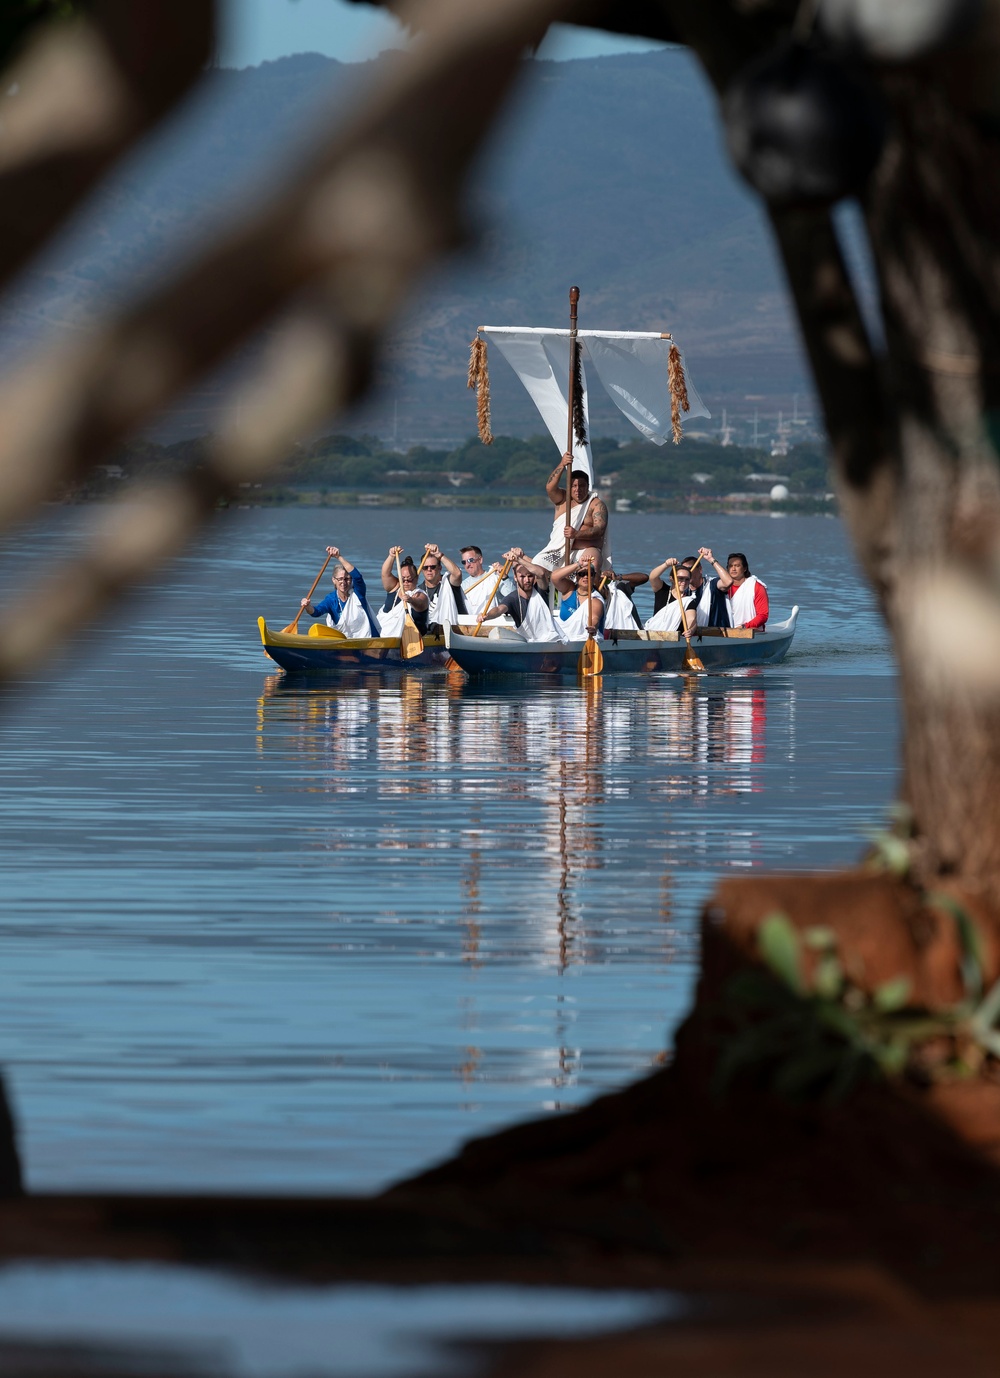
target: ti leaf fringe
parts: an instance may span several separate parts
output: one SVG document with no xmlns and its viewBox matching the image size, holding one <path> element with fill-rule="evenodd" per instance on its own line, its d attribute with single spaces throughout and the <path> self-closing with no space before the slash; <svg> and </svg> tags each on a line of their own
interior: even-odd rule
<svg viewBox="0 0 1000 1378">
<path fill-rule="evenodd" d="M 490 388 L 488 367 L 487 342 L 477 333 L 471 344 L 467 387 L 475 390 L 477 398 L 477 418 L 479 439 L 483 445 L 492 445 L 494 438 L 491 428 L 490 403 Z"/>
<path fill-rule="evenodd" d="M 671 342 L 668 357 L 668 381 L 671 398 L 671 415 L 673 442 L 678 445 L 682 437 L 681 411 L 688 412 L 690 407 L 681 355 L 677 345 Z"/>
<path fill-rule="evenodd" d="M 583 446 L 587 445 L 587 435 L 584 406 L 584 386 L 583 382 L 581 350 L 578 342 L 573 341 L 573 426 L 577 444 Z"/>
</svg>

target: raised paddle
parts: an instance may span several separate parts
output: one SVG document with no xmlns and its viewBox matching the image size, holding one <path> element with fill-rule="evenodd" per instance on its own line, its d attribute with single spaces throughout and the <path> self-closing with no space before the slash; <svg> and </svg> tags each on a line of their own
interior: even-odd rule
<svg viewBox="0 0 1000 1378">
<path fill-rule="evenodd" d="M 578 332 L 578 305 L 580 294 L 579 286 L 572 286 L 569 293 L 570 315 L 568 397 L 568 436 L 566 453 L 571 457 L 566 469 L 566 490 L 565 525 L 571 525 L 572 497 L 572 458 L 574 450 L 574 423 L 575 383 L 577 368 Z M 564 565 L 570 565 L 571 538 L 566 536 L 564 547 Z"/>
<path fill-rule="evenodd" d="M 673 565 L 671 569 L 675 594 L 679 607 L 681 624 L 686 642 L 686 648 L 683 663 L 683 668 L 690 671 L 705 672 L 705 666 L 699 657 L 694 654 L 691 645 L 691 635 L 687 620 L 687 611 L 683 605 L 677 573 L 677 566 Z"/>
<path fill-rule="evenodd" d="M 422 654 L 424 647 L 423 640 L 412 618 L 403 593 L 399 556 L 397 552 L 396 559 L 397 581 L 397 598 L 402 601 L 404 609 L 404 622 L 401 637 L 400 649 L 402 658 L 407 660 Z"/>
<path fill-rule="evenodd" d="M 317 587 L 328 565 L 333 557 L 328 554 L 306 597 L 306 603 L 310 602 L 313 594 Z M 299 611 L 293 622 L 281 630 L 285 634 L 298 634 L 298 623 L 305 608 L 300 606 Z"/>
<path fill-rule="evenodd" d="M 478 637 L 482 624 L 486 614 L 489 610 L 502 582 L 509 572 L 512 561 L 508 559 L 505 562 L 491 592 L 490 597 L 482 613 L 478 616 L 477 623 L 473 636 Z"/>
<path fill-rule="evenodd" d="M 591 678 L 601 675 L 603 671 L 603 655 L 593 633 L 588 629 L 588 638 L 580 653 L 577 669 L 580 680 Z M 592 566 L 588 564 L 587 571 L 587 605 L 588 619 L 591 613 L 592 581 Z"/>
</svg>

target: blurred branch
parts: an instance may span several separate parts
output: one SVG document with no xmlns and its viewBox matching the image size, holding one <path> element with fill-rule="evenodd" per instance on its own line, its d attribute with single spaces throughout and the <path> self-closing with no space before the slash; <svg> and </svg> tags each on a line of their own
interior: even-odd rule
<svg viewBox="0 0 1000 1378">
<path fill-rule="evenodd" d="M 115 322 L 30 364 L 0 387 L 0 411 L 6 422 L 0 441 L 0 527 L 20 520 L 64 483 L 84 474 L 135 429 L 277 313 L 289 313 L 245 405 L 224 424 L 204 470 L 113 507 L 87 552 L 57 572 L 28 615 L 12 614 L 0 629 L 0 676 L 21 675 L 62 637 L 98 614 L 108 599 L 181 547 L 222 497 L 281 457 L 297 433 L 362 394 L 374 350 L 419 274 L 437 255 L 461 243 L 460 197 L 465 174 L 519 66 L 521 54 L 567 6 L 564 0 L 482 0 L 472 8 L 457 0 L 433 0 L 420 8 L 423 35 L 412 52 L 385 63 L 383 81 L 351 126 L 328 139 L 274 198 L 208 247 L 197 260 Z"/>
<path fill-rule="evenodd" d="M 0 285 L 9 279 L 45 241 L 115 160 L 171 109 L 197 79 L 211 55 L 214 42 L 214 4 L 209 0 L 179 6 L 168 0 L 145 0 L 141 6 L 124 0 L 103 0 L 91 19 L 47 25 L 4 78 L 0 148 Z"/>
</svg>

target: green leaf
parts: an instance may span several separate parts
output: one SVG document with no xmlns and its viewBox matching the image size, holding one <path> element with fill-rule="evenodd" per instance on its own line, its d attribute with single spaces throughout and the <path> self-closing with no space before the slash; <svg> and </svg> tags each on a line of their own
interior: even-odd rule
<svg viewBox="0 0 1000 1378">
<path fill-rule="evenodd" d="M 954 897 L 944 892 L 936 891 L 926 895 L 925 904 L 941 908 L 954 918 L 962 952 L 961 969 L 965 989 L 971 999 L 977 1000 L 982 996 L 984 959 L 978 931 L 967 911 Z"/>
<path fill-rule="evenodd" d="M 898 877 L 905 877 L 909 871 L 911 862 L 910 849 L 908 843 L 899 837 L 887 832 L 873 832 L 868 834 L 872 843 L 873 851 L 872 863 L 878 869 L 885 870 Z"/>
<path fill-rule="evenodd" d="M 910 996 L 912 985 L 910 978 L 904 975 L 900 975 L 885 982 L 877 987 L 874 993 L 874 1004 L 881 1013 L 890 1013 L 904 1008 Z"/>
<path fill-rule="evenodd" d="M 777 912 L 769 915 L 762 922 L 757 937 L 758 949 L 765 963 L 777 977 L 798 994 L 804 994 L 804 985 L 801 966 L 801 947 L 798 933 L 786 915 Z"/>
<path fill-rule="evenodd" d="M 991 1029 L 995 1026 L 1000 1015 L 1000 981 L 997 981 L 991 988 L 976 1011 L 972 1023 L 985 1029 Z"/>
<path fill-rule="evenodd" d="M 844 976 L 841 964 L 835 956 L 824 956 L 818 963 L 815 971 L 813 984 L 817 995 L 826 1000 L 835 1000 L 840 994 L 844 981 Z"/>
<path fill-rule="evenodd" d="M 815 951 L 828 951 L 835 950 L 837 946 L 837 936 L 834 930 L 828 927 L 816 925 L 805 929 L 802 935 L 805 946 Z"/>
</svg>

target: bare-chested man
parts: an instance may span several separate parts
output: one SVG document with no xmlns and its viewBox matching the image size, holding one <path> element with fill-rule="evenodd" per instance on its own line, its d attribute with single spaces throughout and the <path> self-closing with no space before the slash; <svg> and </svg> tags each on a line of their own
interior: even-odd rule
<svg viewBox="0 0 1000 1378">
<path fill-rule="evenodd" d="M 552 570 L 565 564 L 565 542 L 570 541 L 570 561 L 593 561 L 598 569 L 610 567 L 610 551 L 608 547 L 608 513 L 606 503 L 595 493 L 591 493 L 588 475 L 582 470 L 571 470 L 572 456 L 567 452 L 546 483 L 546 494 L 555 507 L 553 527 L 545 548 L 534 557 L 534 562 Z M 564 474 L 568 475 L 571 495 L 571 504 L 568 517 Z"/>
</svg>

